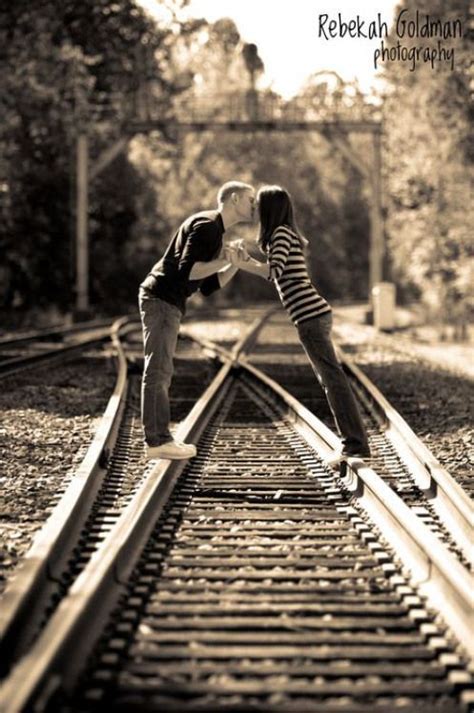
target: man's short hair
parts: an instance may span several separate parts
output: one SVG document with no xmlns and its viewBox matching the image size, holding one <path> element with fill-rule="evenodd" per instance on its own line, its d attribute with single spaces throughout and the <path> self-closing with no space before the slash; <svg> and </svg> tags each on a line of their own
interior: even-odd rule
<svg viewBox="0 0 474 713">
<path fill-rule="evenodd" d="M 253 186 L 239 181 L 229 181 L 222 185 L 217 194 L 217 199 L 218 205 L 222 204 L 230 197 L 232 193 L 237 193 L 242 192 L 248 190 L 254 190 Z"/>
</svg>

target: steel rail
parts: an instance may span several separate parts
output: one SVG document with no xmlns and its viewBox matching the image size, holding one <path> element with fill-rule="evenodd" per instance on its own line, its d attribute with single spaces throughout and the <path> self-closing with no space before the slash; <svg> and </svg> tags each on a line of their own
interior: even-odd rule
<svg viewBox="0 0 474 713">
<path fill-rule="evenodd" d="M 229 361 L 236 365 L 238 362 L 240 355 L 245 355 L 251 350 L 256 340 L 259 333 L 267 321 L 278 308 L 273 307 L 266 310 L 263 315 L 258 316 L 251 324 L 246 335 L 234 345 L 234 347 L 230 350 L 210 340 L 205 339 L 194 334 L 190 328 L 185 325 L 180 331 L 181 335 L 191 340 L 200 345 L 204 352 L 209 354 L 210 357 L 219 359 L 223 363 Z"/>
<path fill-rule="evenodd" d="M 343 482 L 380 530 L 383 536 L 396 551 L 403 563 L 410 572 L 412 580 L 422 594 L 426 595 L 434 607 L 440 612 L 470 656 L 474 658 L 474 640 L 472 636 L 473 596 L 473 581 L 468 572 L 447 548 L 411 510 L 374 470 L 358 458 L 347 458 L 348 469 Z M 327 461 L 340 446 L 339 438 L 314 415 L 277 383 L 245 360 L 240 359 L 241 368 L 255 379 L 264 384 L 271 393 L 276 395 L 287 410 L 287 415 L 297 431 L 307 440 L 323 460 Z"/>
<path fill-rule="evenodd" d="M 439 462 L 402 417 L 364 373 L 342 349 L 338 348 L 339 358 L 351 378 L 358 395 L 383 430 L 385 435 L 392 444 L 413 476 L 416 483 L 449 531 L 451 535 L 468 560 L 472 563 L 474 559 L 474 540 L 473 536 L 474 506 L 467 494 L 451 475 Z"/>
<path fill-rule="evenodd" d="M 129 576 L 158 516 L 162 511 L 186 463 L 160 461 L 147 476 L 131 503 L 105 541 L 102 550 L 95 554 L 53 616 L 50 622 L 30 651 L 19 663 L 3 686 L 3 710 L 9 713 L 24 710 L 35 694 L 45 698 L 58 686 L 71 686 L 74 678 L 100 634 L 97 622 L 105 618 L 125 587 Z M 465 570 L 376 473 L 356 459 L 348 459 L 349 470 L 344 483 L 380 530 L 411 573 L 412 580 L 442 614 L 470 655 L 474 652 L 466 623 L 470 613 L 470 587 Z M 231 373 L 240 371 L 248 385 L 262 398 L 262 386 L 255 386 L 256 380 L 272 393 L 268 397 L 274 405 L 276 394 L 287 418 L 323 459 L 327 459 L 339 445 L 339 439 L 312 414 L 275 382 L 245 361 L 241 354 L 238 358 L 226 358 L 221 349 L 221 357 L 225 362 L 215 379 L 181 425 L 177 437 L 193 441 L 197 440 L 225 397 Z"/>
<path fill-rule="evenodd" d="M 115 386 L 92 442 L 68 487 L 43 527 L 37 533 L 16 574 L 7 587 L 3 597 L 0 613 L 0 660 L 3 674 L 8 663 L 20 656 L 29 646 L 51 594 L 56 588 L 65 565 L 69 558 L 105 475 L 104 456 L 113 448 L 125 402 L 128 384 L 126 359 L 119 337 L 131 329 L 126 317 L 116 321 L 111 329 L 111 339 L 116 351 L 117 375 Z"/>
<path fill-rule="evenodd" d="M 110 329 L 117 319 L 101 319 L 77 323 L 73 325 L 63 326 L 65 325 L 58 325 L 41 329 L 29 331 L 15 337 L 4 337 L 0 338 L 0 349 L 14 347 L 34 342 L 40 342 L 47 339 L 65 336 L 83 331 L 100 329 L 107 327 Z"/>
<path fill-rule="evenodd" d="M 391 542 L 407 565 L 415 583 L 430 599 L 435 607 L 442 613 L 470 655 L 474 657 L 474 643 L 471 631 L 474 609 L 474 582 L 467 571 L 444 545 L 372 468 L 366 466 L 363 461 L 350 458 L 347 462 L 349 466 L 346 482 L 363 507 L 384 533 L 389 532 Z M 366 405 L 369 397 L 375 407 L 377 420 L 406 465 L 414 472 L 417 486 L 421 489 L 468 558 L 472 561 L 473 553 L 472 528 L 473 513 L 472 504 L 463 490 L 440 464 L 381 393 L 338 347 L 338 355 L 344 366 L 359 383 L 358 393 Z M 286 390 L 246 360 L 249 348 L 239 350 L 242 357 L 239 363 L 281 398 L 289 410 L 290 418 L 326 462 L 341 448 L 338 437 Z M 216 353 L 217 357 L 226 351 L 220 348 Z"/>
<path fill-rule="evenodd" d="M 19 357 L 14 357 L 0 361 L 0 379 L 46 363 L 63 362 L 70 358 L 74 357 L 77 352 L 81 352 L 87 347 L 102 343 L 110 338 L 110 326 L 96 331 L 95 336 L 84 337 L 80 339 L 73 344 L 59 346 L 52 349 L 45 350 L 40 353 L 32 354 Z"/>
<path fill-rule="evenodd" d="M 10 713 L 27 709 L 30 701 L 41 687 L 47 674 L 49 678 L 47 684 L 48 692 L 60 683 L 67 686 L 73 679 L 80 661 L 84 660 L 100 634 L 97 621 L 106 616 L 124 588 L 135 562 L 151 532 L 155 521 L 164 507 L 187 461 L 160 460 L 145 477 L 135 495 L 86 567 L 77 578 L 41 633 L 5 680 L 0 690 L 0 710 Z M 262 319 L 257 319 L 226 361 L 214 379 L 177 430 L 176 438 L 190 442 L 197 441 L 223 399 L 229 386 L 229 375 L 233 369 L 234 356 L 240 352 L 241 347 L 250 345 L 263 324 Z"/>
</svg>

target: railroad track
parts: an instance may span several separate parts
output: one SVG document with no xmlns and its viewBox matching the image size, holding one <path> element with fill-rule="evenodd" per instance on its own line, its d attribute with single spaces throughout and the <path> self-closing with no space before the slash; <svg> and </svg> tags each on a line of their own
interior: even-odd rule
<svg viewBox="0 0 474 713">
<path fill-rule="evenodd" d="M 470 605 L 467 572 L 449 551 L 372 470 L 353 460 L 345 480 L 328 470 L 324 461 L 338 443 L 336 437 L 276 384 L 241 359 L 242 345 L 230 354 L 215 350 L 225 363 L 178 430 L 178 436 L 198 443 L 198 456 L 188 463 L 160 461 L 146 472 L 128 504 L 59 605 L 40 636 L 11 672 L 2 689 L 3 711 L 118 710 L 350 711 L 358 713 L 377 705 L 380 711 L 466 711 L 471 696 L 468 654 L 473 652 L 467 629 Z M 94 662 L 78 683 L 86 661 Z M 125 446 L 120 458 L 127 460 L 130 447 Z"/>
<path fill-rule="evenodd" d="M 3 597 L 0 615 L 0 669 L 3 673 L 28 647 L 45 620 L 47 610 L 51 611 L 92 555 L 98 544 L 115 522 L 143 476 L 144 466 L 139 399 L 140 379 L 133 366 L 128 363 L 119 339 L 134 340 L 140 327 L 124 317 L 115 323 L 111 336 L 117 352 L 117 374 L 116 385 L 93 441 L 66 489 L 59 497 L 50 518 L 35 538 L 31 548 Z M 180 388 L 172 384 L 173 410 L 178 419 L 184 417 L 201 393 L 203 386 L 212 379 L 215 369 L 209 361 L 199 357 L 201 349 L 196 345 L 181 339 L 178 345 L 176 376 Z M 194 390 L 191 386 L 190 370 L 195 380 Z"/>
<path fill-rule="evenodd" d="M 139 415 L 139 398 L 141 363 L 136 368 L 134 361 L 142 358 L 141 330 L 136 322 L 123 318 L 116 321 L 113 330 L 117 347 L 118 333 L 126 337 L 128 365 L 122 352 L 118 349 L 118 375 L 116 387 L 95 439 L 70 484 L 66 484 L 55 496 L 50 509 L 54 511 L 49 522 L 35 538 L 35 544 L 15 575 L 15 582 L 9 585 L 7 595 L 3 597 L 0 618 L 0 671 L 5 672 L 11 664 L 30 644 L 43 620 L 42 612 L 53 597 L 56 604 L 94 549 L 94 542 L 103 537 L 118 516 L 121 502 L 129 496 L 134 483 L 139 481 L 144 469 L 144 460 L 141 446 L 142 436 Z M 178 421 L 185 417 L 215 373 L 214 365 L 202 356 L 196 344 L 180 338 L 171 392 L 174 418 Z M 3 340 L 2 344 L 36 345 L 38 341 L 60 338 L 69 333 L 80 333 L 83 349 L 85 328 L 87 345 L 92 330 L 99 329 L 105 335 L 103 321 L 66 328 L 39 331 L 13 339 Z M 114 503 L 109 507 L 96 508 L 95 521 L 89 522 L 90 536 L 82 537 L 82 547 L 74 548 L 75 542 L 96 496 Z M 118 437 L 112 471 L 103 493 L 98 494 L 105 475 L 109 456 Z M 124 462 L 121 453 L 130 441 L 137 444 L 133 457 Z M 235 331 L 235 315 L 224 320 L 228 328 Z M 206 323 L 208 315 L 199 313 L 199 318 Z M 110 341 L 110 324 L 106 335 Z M 63 358 L 61 349 L 58 360 Z M 28 616 L 19 624 L 27 612 Z"/>
<path fill-rule="evenodd" d="M 408 425 L 350 358 L 339 349 L 339 355 L 358 399 L 369 435 L 373 457 L 371 461 L 372 466 L 425 524 L 442 539 L 463 564 L 472 567 L 473 555 L 473 543 L 472 528 L 474 520 L 473 504 L 466 491 L 459 485 L 413 432 Z M 293 327 L 289 323 L 285 314 L 278 312 L 270 318 L 250 356 L 251 361 L 288 390 L 314 413 L 318 413 L 327 425 L 333 428 L 333 421 L 323 393 L 316 380 Z"/>
<path fill-rule="evenodd" d="M 0 378 L 4 378 L 27 369 L 47 363 L 62 363 L 88 348 L 107 342 L 110 338 L 110 332 L 113 324 L 110 320 L 96 320 L 68 326 L 60 326 L 32 331 L 19 336 L 0 339 Z"/>
<path fill-rule="evenodd" d="M 22 332 L 13 336 L 5 336 L 0 338 L 0 350 L 10 350 L 15 349 L 20 346 L 24 346 L 41 341 L 51 341 L 60 340 L 67 336 L 89 330 L 98 329 L 110 326 L 112 320 L 108 319 L 97 319 L 68 325 L 60 324 L 44 328 Z"/>
<path fill-rule="evenodd" d="M 117 383 L 95 438 L 69 486 L 57 504 L 49 520 L 36 537 L 33 545 L 3 597 L 0 615 L 0 656 L 2 675 L 26 651 L 47 619 L 118 518 L 122 509 L 138 486 L 145 473 L 139 412 L 140 380 L 133 365 L 128 364 L 119 340 L 125 338 L 129 341 L 128 353 L 139 351 L 142 356 L 141 329 L 138 323 L 124 318 L 115 323 L 112 336 L 117 352 L 118 370 Z M 175 375 L 171 389 L 174 416 L 177 421 L 186 415 L 214 374 L 215 366 L 207 359 L 199 358 L 202 350 L 195 343 L 179 339 Z"/>
<path fill-rule="evenodd" d="M 434 513 L 471 567 L 473 563 L 473 538 L 474 508 L 473 503 L 466 490 L 454 479 L 416 435 L 406 422 L 384 397 L 376 387 L 346 354 L 340 352 L 341 361 L 345 367 L 353 388 L 371 418 L 372 441 L 375 447 L 383 453 L 392 450 L 407 469 L 414 487 L 424 495 L 427 501 L 427 506 L 421 504 L 420 515 L 432 521 Z M 377 424 L 382 435 L 377 435 L 373 424 Z M 392 447 L 387 449 L 387 443 Z"/>
</svg>

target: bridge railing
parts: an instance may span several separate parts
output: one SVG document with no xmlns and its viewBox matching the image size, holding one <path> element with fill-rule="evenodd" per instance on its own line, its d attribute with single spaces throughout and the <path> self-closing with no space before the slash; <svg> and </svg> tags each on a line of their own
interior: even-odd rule
<svg viewBox="0 0 474 713">
<path fill-rule="evenodd" d="M 343 120 L 348 121 L 375 121 L 379 119 L 377 107 L 360 101 L 353 101 L 346 97 L 322 99 L 313 95 L 300 95 L 287 101 L 271 93 L 265 94 L 250 90 L 246 93 L 208 94 L 177 99 L 175 106 L 176 119 L 184 121 L 201 122 L 220 120 L 230 122 L 259 121 L 266 122 L 306 122 Z"/>
<path fill-rule="evenodd" d="M 153 123 L 157 128 L 167 125 L 233 124 L 239 126 L 264 124 L 278 126 L 300 125 L 303 129 L 305 124 L 330 123 L 365 124 L 367 129 L 380 123 L 380 111 L 378 107 L 344 95 L 333 95 L 303 94 L 287 100 L 271 92 L 258 92 L 254 90 L 196 94 L 180 94 L 172 102 L 164 101 L 158 88 L 154 89 L 153 82 L 132 89 L 127 93 L 108 93 L 103 99 L 90 109 L 89 118 L 90 123 L 115 120 L 121 125 L 132 130 L 137 126 L 152 128 Z"/>
</svg>

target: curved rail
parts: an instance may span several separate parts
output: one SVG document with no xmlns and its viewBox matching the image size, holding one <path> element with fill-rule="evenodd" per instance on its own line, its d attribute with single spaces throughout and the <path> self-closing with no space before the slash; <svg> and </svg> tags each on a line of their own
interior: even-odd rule
<svg viewBox="0 0 474 713">
<path fill-rule="evenodd" d="M 85 660 L 86 652 L 95 642 L 100 633 L 99 621 L 106 616 L 122 591 L 120 585 L 125 585 L 137 558 L 187 461 L 160 460 L 146 476 L 132 500 L 52 616 L 47 626 L 6 680 L 0 692 L 0 710 L 10 713 L 23 710 L 41 683 L 46 672 L 57 671 L 64 685 L 74 676 L 75 667 L 68 664 Z M 176 438 L 190 442 L 197 441 L 224 397 L 229 385 L 228 377 L 232 369 L 233 355 L 229 355 L 228 359 L 176 432 Z M 62 567 L 55 559 L 64 554 L 61 549 L 64 525 L 57 527 L 53 517 L 30 556 L 32 575 L 39 580 L 49 577 L 52 566 Z M 78 483 L 86 499 L 83 503 L 84 515 L 76 520 L 79 516 L 75 490 L 77 485 L 74 481 L 56 509 L 58 513 L 65 506 L 69 506 L 70 515 L 67 520 L 68 539 L 66 545 L 71 548 L 84 521 L 90 499 L 84 483 Z M 15 635 L 15 624 L 34 594 L 35 587 L 28 586 L 28 601 L 24 601 L 21 592 L 24 581 L 19 581 L 17 595 L 11 594 L 10 616 L 5 626 L 5 649 L 13 643 Z M 251 345 L 264 321 L 259 318 L 251 326 L 248 332 L 234 349 L 233 354 L 238 354 L 243 346 Z M 121 372 L 121 398 L 115 391 L 112 398 L 116 424 L 126 385 L 126 376 Z M 96 465 L 106 445 L 102 439 L 92 450 L 91 460 Z M 118 343 L 122 368 L 126 363 L 123 351 Z M 51 551 L 49 555 L 45 553 L 44 540 Z M 118 328 L 114 339 L 120 338 Z M 129 329 L 136 329 L 136 325 L 130 325 Z"/>
<path fill-rule="evenodd" d="M 474 657 L 474 643 L 471 630 L 472 618 L 472 580 L 466 570 L 445 546 L 421 521 L 392 489 L 370 468 L 357 458 L 347 458 L 348 468 L 344 482 L 362 507 L 379 527 L 385 537 L 395 549 L 411 574 L 412 580 L 442 614 L 470 655 Z M 288 416 L 293 424 L 324 460 L 328 461 L 340 444 L 337 436 L 299 402 L 274 381 L 250 364 L 242 362 L 242 368 L 265 385 L 286 407 Z"/>
<path fill-rule="evenodd" d="M 403 418 L 392 406 L 379 390 L 344 352 L 339 347 L 338 351 L 340 359 L 349 375 L 360 398 L 377 421 L 405 464 L 413 475 L 416 484 L 431 504 L 468 560 L 473 563 L 473 540 L 474 506 L 466 493 L 417 436 Z"/>
<path fill-rule="evenodd" d="M 90 447 L 66 490 L 43 527 L 37 534 L 18 571 L 4 593 L 0 615 L 0 658 L 2 667 L 22 654 L 29 646 L 52 590 L 56 588 L 58 581 L 86 519 L 93 501 L 101 485 L 105 473 L 104 466 L 107 452 L 113 448 L 124 405 L 127 388 L 127 364 L 120 339 L 130 328 L 127 317 L 116 321 L 109 333 L 116 351 L 118 367 L 115 387 Z"/>
<path fill-rule="evenodd" d="M 126 587 L 129 576 L 153 528 L 186 464 L 182 461 L 159 461 L 146 476 L 135 496 L 85 570 L 80 575 L 31 650 L 19 663 L 3 686 L 2 695 L 9 713 L 24 710 L 29 701 L 41 690 L 47 676 L 48 696 L 56 686 L 70 686 L 101 633 L 99 622 L 104 621 Z M 356 459 L 348 459 L 349 469 L 344 484 L 353 494 L 356 501 L 382 531 L 384 537 L 399 555 L 418 587 L 442 613 L 458 638 L 472 656 L 474 647 L 469 631 L 470 607 L 470 585 L 466 572 L 444 546 L 372 470 Z M 261 398 L 277 402 L 285 416 L 318 454 L 326 460 L 339 444 L 337 437 L 280 386 L 246 362 L 242 355 L 237 360 L 229 354 L 227 360 L 220 350 L 224 363 L 216 377 L 179 428 L 177 436 L 192 442 L 198 439 L 224 400 L 230 384 L 229 376 L 239 370 L 248 387 L 256 391 Z"/>
<path fill-rule="evenodd" d="M 0 379 L 33 367 L 46 363 L 63 362 L 77 353 L 82 351 L 87 347 L 102 343 L 110 339 L 112 328 L 109 321 L 109 324 L 95 327 L 91 325 L 81 327 L 77 325 L 73 327 L 55 330 L 47 335 L 63 335 L 78 332 L 85 332 L 84 336 L 78 337 L 74 343 L 54 347 L 36 353 L 7 358 L 0 361 Z M 3 342 L 3 346 L 15 346 L 28 343 L 36 343 L 47 336 L 43 333 L 39 336 L 21 337 Z M 125 316 L 122 320 L 129 320 Z"/>
<path fill-rule="evenodd" d="M 98 319 L 74 324 L 66 326 L 60 325 L 30 331 L 14 337 L 4 337 L 0 338 L 0 349 L 7 349 L 44 340 L 66 336 L 77 332 L 94 330 L 104 328 L 110 328 L 111 319 Z"/>
</svg>

